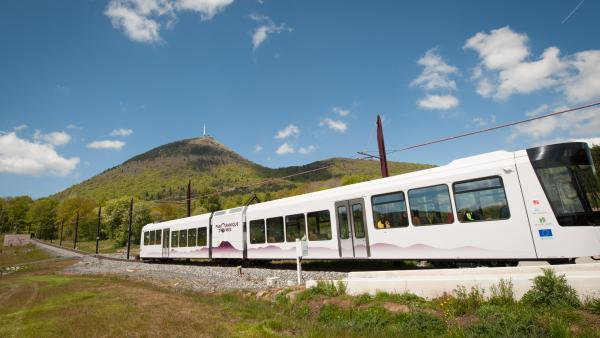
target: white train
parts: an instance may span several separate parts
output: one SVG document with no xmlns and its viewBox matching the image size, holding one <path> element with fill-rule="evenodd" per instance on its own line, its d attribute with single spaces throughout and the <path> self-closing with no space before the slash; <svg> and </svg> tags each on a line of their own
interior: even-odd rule
<svg viewBox="0 0 600 338">
<path fill-rule="evenodd" d="M 513 152 L 498 151 L 457 160 L 443 166 L 297 196 L 143 226 L 140 258 L 145 259 L 225 258 L 230 259 L 295 259 L 297 238 L 305 238 L 308 244 L 308 254 L 304 259 L 383 259 L 402 260 L 514 262 L 521 260 L 547 260 L 553 262 L 564 262 L 579 257 L 600 255 L 600 186 L 587 143 L 562 143 Z"/>
</svg>

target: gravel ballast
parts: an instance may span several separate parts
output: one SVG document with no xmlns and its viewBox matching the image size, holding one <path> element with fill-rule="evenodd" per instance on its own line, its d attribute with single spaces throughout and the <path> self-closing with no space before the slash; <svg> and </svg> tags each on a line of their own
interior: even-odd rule
<svg viewBox="0 0 600 338">
<path fill-rule="evenodd" d="M 295 270 L 255 268 L 241 268 L 241 275 L 238 267 L 207 266 L 175 264 L 164 264 L 116 261 L 96 258 L 91 256 L 82 256 L 68 251 L 38 243 L 37 244 L 46 249 L 63 256 L 69 255 L 82 257 L 80 261 L 62 271 L 68 274 L 107 275 L 125 276 L 132 279 L 146 281 L 178 288 L 209 292 L 233 290 L 260 290 L 275 287 L 291 286 L 296 284 L 297 275 Z M 339 280 L 347 277 L 347 273 L 326 271 L 303 271 L 303 280 Z M 267 279 L 275 277 L 271 286 L 267 285 Z"/>
</svg>

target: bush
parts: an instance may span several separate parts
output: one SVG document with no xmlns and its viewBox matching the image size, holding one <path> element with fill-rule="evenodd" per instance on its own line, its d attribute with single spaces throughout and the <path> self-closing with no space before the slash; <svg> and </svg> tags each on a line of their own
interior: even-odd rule
<svg viewBox="0 0 600 338">
<path fill-rule="evenodd" d="M 518 305 L 508 307 L 504 306 L 488 305 L 484 305 L 476 312 L 480 319 L 477 323 L 468 328 L 467 332 L 469 336 L 493 337 L 512 337 L 535 336 L 542 336 L 546 335 L 543 328 L 539 327 L 536 322 L 536 314 L 532 309 Z"/>
<path fill-rule="evenodd" d="M 472 313 L 478 309 L 485 301 L 484 294 L 484 290 L 476 286 L 471 287 L 471 289 L 468 293 L 465 286 L 458 286 L 454 291 L 455 298 L 452 300 L 451 305 L 454 311 L 454 314 L 460 316 L 468 313 Z"/>
<path fill-rule="evenodd" d="M 427 301 L 421 297 L 411 293 L 407 292 L 399 294 L 394 293 L 382 292 L 377 292 L 374 298 L 375 301 L 384 302 L 391 302 L 409 305 L 417 305 L 425 303 Z"/>
<path fill-rule="evenodd" d="M 587 310 L 597 315 L 600 315 L 600 298 L 589 298 L 585 301 L 584 308 Z"/>
<path fill-rule="evenodd" d="M 316 286 L 308 289 L 302 292 L 297 296 L 296 300 L 299 301 L 310 299 L 319 296 L 334 297 L 341 296 L 346 294 L 346 285 L 343 281 L 338 281 L 337 284 L 332 282 L 318 281 Z"/>
<path fill-rule="evenodd" d="M 491 297 L 490 295 L 489 303 L 495 305 L 510 305 L 515 303 L 514 295 L 513 286 L 512 280 L 508 280 L 500 279 L 499 284 L 490 286 Z"/>
<path fill-rule="evenodd" d="M 525 304 L 537 306 L 541 305 L 550 306 L 563 306 L 577 308 L 581 306 L 577 293 L 567 282 L 565 275 L 557 276 L 553 269 L 542 269 L 544 275 L 536 276 L 534 279 L 534 285 L 523 297 L 521 301 Z"/>
</svg>

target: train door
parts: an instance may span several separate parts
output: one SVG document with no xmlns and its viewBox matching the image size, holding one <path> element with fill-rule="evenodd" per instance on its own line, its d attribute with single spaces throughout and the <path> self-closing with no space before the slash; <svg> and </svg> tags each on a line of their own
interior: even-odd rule
<svg viewBox="0 0 600 338">
<path fill-rule="evenodd" d="M 340 257 L 347 257 L 364 258 L 369 257 L 368 237 L 366 229 L 365 211 L 363 198 L 337 202 L 335 203 L 337 220 Z"/>
<path fill-rule="evenodd" d="M 162 256 L 163 258 L 167 258 L 169 257 L 170 241 L 170 230 L 168 227 L 167 229 L 163 229 L 162 239 Z"/>
</svg>

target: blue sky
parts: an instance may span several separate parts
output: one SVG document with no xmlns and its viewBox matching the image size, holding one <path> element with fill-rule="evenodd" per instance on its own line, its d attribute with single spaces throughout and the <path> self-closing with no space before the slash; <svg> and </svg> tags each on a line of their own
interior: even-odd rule
<svg viewBox="0 0 600 338">
<path fill-rule="evenodd" d="M 375 149 L 375 114 L 383 114 L 387 150 L 600 100 L 600 39 L 599 1 L 387 1 L 95 0 L 50 1 L 6 0 L 0 2 L 0 196 L 28 194 L 37 197 L 50 195 L 114 166 L 135 155 L 171 141 L 200 136 L 205 122 L 208 133 L 252 161 L 272 167 L 302 164 L 334 156 L 355 157 L 357 151 Z M 444 164 L 453 159 L 499 149 L 513 150 L 548 142 L 571 139 L 592 139 L 600 136 L 600 114 L 596 108 L 526 125 L 406 152 L 390 154 L 389 160 Z"/>
</svg>

